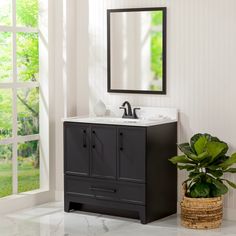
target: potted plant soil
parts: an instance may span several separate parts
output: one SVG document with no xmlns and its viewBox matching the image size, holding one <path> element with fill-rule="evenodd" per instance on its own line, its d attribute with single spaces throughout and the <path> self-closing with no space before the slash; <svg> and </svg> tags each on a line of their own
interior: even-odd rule
<svg viewBox="0 0 236 236">
<path fill-rule="evenodd" d="M 236 168 L 231 167 L 236 161 L 236 153 L 232 154 L 231 156 L 227 155 L 228 145 L 216 137 L 214 137 L 209 134 L 196 134 L 191 138 L 190 143 L 184 143 L 177 146 L 183 154 L 178 156 L 173 157 L 169 160 L 179 168 L 177 169 L 188 171 L 188 178 L 183 182 L 184 194 L 183 200 L 181 202 L 181 222 L 184 227 L 199 229 L 211 229 L 220 227 L 222 221 L 223 211 L 223 205 L 222 201 L 223 195 L 228 192 L 228 186 L 236 188 L 236 184 L 224 178 L 224 173 L 236 173 Z"/>
</svg>

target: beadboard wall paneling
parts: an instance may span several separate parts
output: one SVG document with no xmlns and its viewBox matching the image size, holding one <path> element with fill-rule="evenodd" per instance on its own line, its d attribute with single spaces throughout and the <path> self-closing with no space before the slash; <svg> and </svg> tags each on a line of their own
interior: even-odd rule
<svg viewBox="0 0 236 236">
<path fill-rule="evenodd" d="M 171 0 L 167 1 L 151 0 L 89 0 L 89 13 L 88 22 L 89 46 L 88 71 L 89 103 L 90 113 L 93 113 L 93 106 L 98 99 L 102 99 L 106 104 L 118 107 L 125 100 L 130 101 L 132 105 L 141 106 L 175 107 L 179 109 L 178 141 L 181 142 L 188 140 L 194 133 L 201 132 L 208 132 L 228 142 L 231 151 L 236 149 L 236 94 L 235 90 L 236 86 L 236 13 L 236 0 Z M 111 8 L 144 7 L 156 7 L 159 6 L 167 6 L 167 41 L 167 95 L 151 95 L 117 94 L 107 93 L 107 72 L 106 15 L 106 9 Z M 230 190 L 229 194 L 225 197 L 225 208 L 236 209 L 236 191 Z M 179 200 L 181 195 L 181 182 L 186 176 L 184 172 L 179 172 Z M 230 180 L 236 181 L 236 178 L 232 175 L 228 175 Z M 78 73 L 76 78 L 87 80 Z M 83 92 L 83 88 L 78 88 L 78 92 Z"/>
</svg>

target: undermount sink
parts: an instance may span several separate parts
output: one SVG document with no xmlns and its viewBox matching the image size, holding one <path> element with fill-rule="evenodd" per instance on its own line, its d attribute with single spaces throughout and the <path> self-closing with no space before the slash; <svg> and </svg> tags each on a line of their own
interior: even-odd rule
<svg viewBox="0 0 236 236">
<path fill-rule="evenodd" d="M 161 117 L 163 116 L 151 119 L 131 119 L 115 117 L 78 117 L 68 118 L 63 121 L 68 121 L 86 123 L 105 124 L 123 125 L 136 126 L 149 126 L 161 124 L 166 123 L 174 122 L 176 120 L 173 120 L 167 117 Z"/>
<path fill-rule="evenodd" d="M 90 119 L 98 122 L 108 122 L 123 123 L 138 123 L 142 121 L 141 119 L 129 119 L 114 117 L 95 117 Z"/>
</svg>

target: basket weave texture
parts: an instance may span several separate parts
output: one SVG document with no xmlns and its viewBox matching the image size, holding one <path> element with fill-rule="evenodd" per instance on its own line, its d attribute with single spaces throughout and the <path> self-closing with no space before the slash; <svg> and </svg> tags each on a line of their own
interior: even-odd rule
<svg viewBox="0 0 236 236">
<path fill-rule="evenodd" d="M 181 205 L 181 224 L 185 227 L 195 229 L 208 229 L 219 228 L 222 222 L 223 212 L 223 204 L 222 197 L 208 198 L 189 198 L 184 196 L 182 201 L 180 205 Z"/>
</svg>

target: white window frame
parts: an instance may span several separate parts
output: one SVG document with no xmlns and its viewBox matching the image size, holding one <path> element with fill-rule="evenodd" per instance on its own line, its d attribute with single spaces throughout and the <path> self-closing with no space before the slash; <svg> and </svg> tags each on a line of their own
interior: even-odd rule
<svg viewBox="0 0 236 236">
<path fill-rule="evenodd" d="M 17 135 L 18 124 L 17 119 L 17 89 L 26 88 L 39 88 L 40 86 L 39 82 L 19 82 L 17 79 L 17 57 L 16 59 L 17 47 L 16 36 L 18 32 L 29 33 L 39 33 L 39 29 L 37 28 L 17 26 L 16 21 L 16 0 L 11 0 L 12 18 L 12 26 L 4 26 L 0 25 L 0 32 L 10 32 L 12 35 L 12 82 L 0 82 L 0 89 L 12 89 L 12 137 L 0 140 L 0 145 L 12 144 L 12 194 L 18 194 L 18 171 L 17 152 L 18 144 L 23 142 L 34 141 L 40 141 L 40 136 L 39 134 L 20 136 Z M 41 186 L 41 180 L 40 182 L 40 188 Z"/>
<path fill-rule="evenodd" d="M 6 197 L 0 198 L 0 214 L 4 214 L 18 210 L 31 207 L 40 204 L 55 200 L 55 155 L 56 146 L 55 135 L 56 126 L 55 117 L 56 119 L 55 110 L 55 82 L 54 78 L 55 74 L 55 27 L 59 23 L 55 24 L 56 10 L 59 1 L 53 0 L 39 0 L 39 21 L 38 25 L 39 35 L 39 89 L 40 87 L 39 102 L 40 112 L 39 116 L 40 150 L 40 189 L 18 194 L 10 195 Z"/>
</svg>

